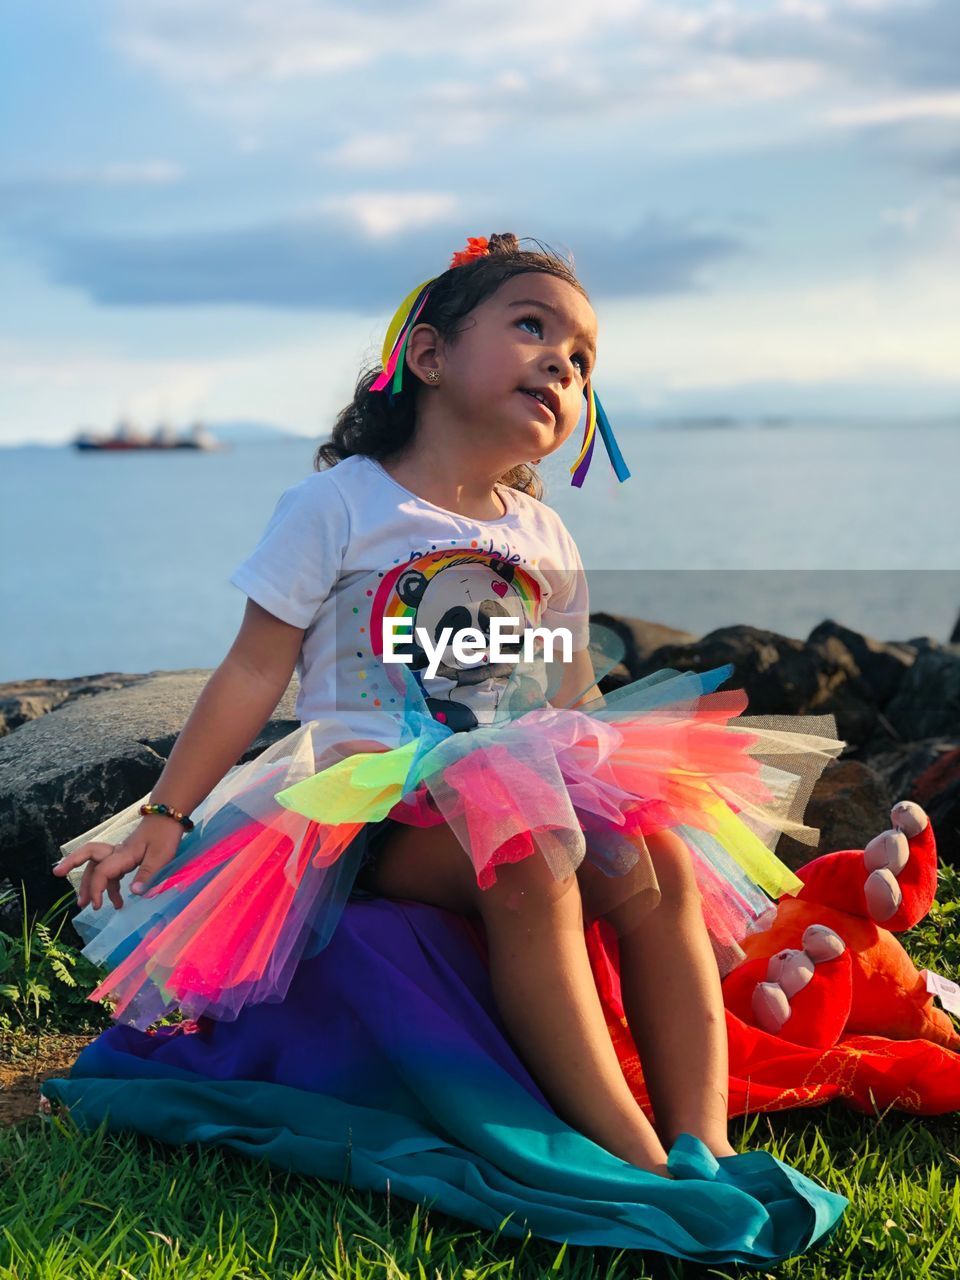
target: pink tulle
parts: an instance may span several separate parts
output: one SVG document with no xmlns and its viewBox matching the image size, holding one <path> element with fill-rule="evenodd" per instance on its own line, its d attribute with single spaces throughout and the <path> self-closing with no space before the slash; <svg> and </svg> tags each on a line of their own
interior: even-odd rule
<svg viewBox="0 0 960 1280">
<path fill-rule="evenodd" d="M 707 806 L 721 798 L 736 813 L 744 803 L 761 807 L 773 798 L 760 775 L 760 763 L 746 753 L 758 738 L 742 729 L 728 729 L 723 722 L 745 707 L 745 694 L 736 691 L 702 695 L 691 717 L 652 712 L 642 719 L 609 724 L 579 712 L 540 707 L 499 728 L 496 738 L 451 761 L 420 785 L 432 795 L 443 819 L 454 829 L 474 864 L 481 889 L 496 883 L 495 867 L 541 849 L 559 876 L 572 873 L 586 852 L 584 836 L 591 833 L 595 845 L 617 833 L 626 838 L 684 824 L 712 833 L 717 829 Z M 421 822 L 421 810 L 402 814 L 394 810 L 390 816 L 419 826 L 437 821 L 433 811 Z"/>
<path fill-rule="evenodd" d="M 247 998 L 271 998 L 281 977 L 287 981 L 309 935 L 309 909 L 325 868 L 333 864 L 364 824 L 346 823 L 332 826 L 304 820 L 301 816 L 278 808 L 274 824 L 268 827 L 253 821 L 148 892 L 157 897 L 172 889 L 182 890 L 222 863 L 222 868 L 169 922 L 149 931 L 135 948 L 90 995 L 90 999 L 113 998 L 117 1003 L 115 1017 L 119 1017 L 140 993 L 146 977 L 189 1012 L 203 1012 L 213 1007 L 221 1017 L 234 1013 Z"/>
</svg>

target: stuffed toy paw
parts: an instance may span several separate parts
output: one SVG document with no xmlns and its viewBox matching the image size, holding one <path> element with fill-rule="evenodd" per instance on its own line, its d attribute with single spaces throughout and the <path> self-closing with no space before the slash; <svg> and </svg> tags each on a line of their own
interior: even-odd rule
<svg viewBox="0 0 960 1280">
<path fill-rule="evenodd" d="M 845 1034 L 877 1035 L 893 1039 L 923 1039 L 960 1052 L 960 1038 L 949 1016 L 935 1006 L 924 981 L 895 935 L 913 926 L 926 915 L 934 899 L 938 880 L 935 836 L 925 811 L 913 802 L 901 801 L 891 809 L 891 828 L 874 837 L 863 850 L 848 849 L 822 855 L 797 871 L 804 888 L 795 896 L 780 900 L 771 926 L 741 943 L 748 958 L 723 980 L 724 1004 L 743 1022 L 798 1045 L 825 1048 L 836 1045 Z"/>
</svg>

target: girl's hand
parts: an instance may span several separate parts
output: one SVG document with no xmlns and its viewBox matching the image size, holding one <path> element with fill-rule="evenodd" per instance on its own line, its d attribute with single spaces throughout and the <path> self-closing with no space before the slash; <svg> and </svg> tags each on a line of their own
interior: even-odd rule
<svg viewBox="0 0 960 1280">
<path fill-rule="evenodd" d="M 150 815 L 143 818 L 137 828 L 118 845 L 93 841 L 80 846 L 53 867 L 54 874 L 62 876 L 83 863 L 88 862 L 78 891 L 77 902 L 81 908 L 92 902 L 96 911 L 102 906 L 104 889 L 115 908 L 120 909 L 123 903 L 119 890 L 120 879 L 137 865 L 141 868 L 132 887 L 138 893 L 173 858 L 184 832 L 178 823 L 163 815 Z"/>
</svg>

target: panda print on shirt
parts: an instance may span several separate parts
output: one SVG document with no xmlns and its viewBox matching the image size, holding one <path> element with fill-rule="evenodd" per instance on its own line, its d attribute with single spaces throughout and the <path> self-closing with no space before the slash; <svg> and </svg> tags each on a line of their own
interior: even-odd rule
<svg viewBox="0 0 960 1280">
<path fill-rule="evenodd" d="M 399 632 L 395 650 L 413 655 L 407 670 L 415 677 L 431 715 L 454 732 L 467 731 L 504 718 L 512 719 L 546 700 L 547 682 L 542 639 L 536 641 L 534 661 L 523 662 L 522 631 L 539 623 L 543 606 L 541 584 L 533 573 L 503 556 L 473 548 L 452 548 L 415 556 L 383 576 L 373 601 L 368 634 L 377 659 L 381 657 L 384 618 L 406 618 L 413 622 L 406 632 Z M 520 645 L 505 639 L 504 646 L 519 654 L 516 661 L 492 663 L 487 654 L 460 665 L 449 641 L 433 677 L 427 676 L 428 656 L 416 639 L 417 628 L 423 628 L 435 645 L 446 627 L 454 634 L 473 627 L 489 640 L 491 619 L 498 616 L 518 618 L 519 625 L 503 634 L 520 636 Z M 388 679 L 402 694 L 404 678 L 397 664 L 382 663 Z"/>
</svg>

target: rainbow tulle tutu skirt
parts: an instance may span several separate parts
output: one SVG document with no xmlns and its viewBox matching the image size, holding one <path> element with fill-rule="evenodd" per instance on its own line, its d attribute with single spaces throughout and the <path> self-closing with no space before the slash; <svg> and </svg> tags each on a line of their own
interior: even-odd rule
<svg viewBox="0 0 960 1280">
<path fill-rule="evenodd" d="M 734 672 L 728 665 L 706 672 L 663 670 L 575 708 L 541 703 L 493 724 L 455 734 L 433 717 L 409 672 L 400 745 L 316 747 L 322 722 L 310 721 L 227 775 L 192 815 L 196 826 L 142 896 L 130 896 L 131 871 L 121 884 L 124 906 L 87 907 L 74 919 L 88 957 L 108 969 L 91 998 L 113 998 L 115 1023 L 82 1052 L 68 1079 L 45 1081 L 42 1093 L 67 1105 L 81 1125 L 136 1129 L 165 1141 L 222 1143 L 289 1169 L 399 1195 L 504 1234 L 657 1251 L 706 1263 L 736 1261 L 761 1267 L 804 1251 L 833 1230 L 847 1202 L 762 1150 L 717 1161 L 696 1137 L 682 1134 L 670 1150 L 671 1181 L 646 1173 L 612 1155 L 561 1120 L 517 1056 L 495 1008 L 479 922 L 426 904 L 355 895 L 355 877 L 385 819 L 425 827 L 447 822 L 484 890 L 505 864 L 540 856 L 558 879 L 570 876 L 585 859 L 655 907 L 659 890 L 646 837 L 667 829 L 677 834 L 690 852 L 720 970 L 738 962 L 741 941 L 799 881 L 773 852 L 782 832 L 814 847 L 819 833 L 803 824 L 803 814 L 815 780 L 842 748 L 832 716 L 746 718 L 744 691 L 718 689 Z M 139 801 L 63 846 L 65 853 L 93 838 L 115 843 L 137 825 Z M 612 662 L 619 656 L 613 634 L 592 626 L 590 635 Z M 147 1029 L 158 1016 L 177 1009 L 187 1022 Z"/>
<path fill-rule="evenodd" d="M 660 895 L 645 836 L 670 829 L 687 845 L 696 875 L 705 919 L 722 975 L 742 960 L 741 939 L 766 924 L 777 899 L 800 890 L 801 882 L 773 851 L 782 833 L 815 847 L 820 833 L 802 821 L 810 793 L 825 766 L 842 751 L 833 716 L 744 716 L 748 698 L 742 689 L 718 689 L 734 672 L 730 664 L 704 672 L 661 670 L 573 708 L 542 703 L 469 732 L 453 732 L 430 713 L 417 683 L 407 669 L 401 745 L 357 751 L 356 743 L 314 746 L 326 722 L 308 721 L 247 764 L 233 768 L 193 813 L 195 829 L 182 838 L 177 854 L 140 898 L 126 891 L 122 909 L 87 907 L 73 922 L 86 942 L 85 956 L 111 969 L 91 998 L 112 998 L 116 1019 L 141 1028 L 177 1008 L 190 1018 L 234 1019 L 244 1004 L 282 1000 L 299 960 L 328 946 L 354 887 L 370 836 L 387 819 L 425 828 L 446 822 L 469 859 L 481 891 L 495 884 L 499 866 L 541 856 L 556 879 L 569 878 L 586 858 L 628 893 L 655 905 Z M 141 800 L 63 846 L 64 853 L 91 839 L 115 844 L 136 825 Z M 607 629 L 591 623 L 595 670 L 610 666 L 622 643 Z"/>
</svg>

